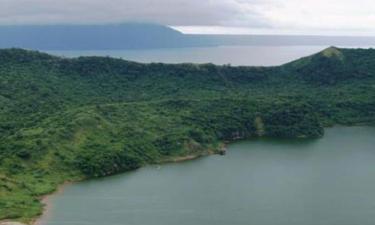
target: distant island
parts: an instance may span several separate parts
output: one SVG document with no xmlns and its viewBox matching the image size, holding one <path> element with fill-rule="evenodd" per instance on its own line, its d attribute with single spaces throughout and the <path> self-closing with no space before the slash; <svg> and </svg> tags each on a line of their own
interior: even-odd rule
<svg viewBox="0 0 375 225">
<path fill-rule="evenodd" d="M 181 33 L 166 26 L 151 24 L 127 23 L 129 24 L 111 25 L 50 25 L 45 26 L 41 25 L 27 26 L 0 26 L 0 48 L 10 48 L 14 47 L 38 50 L 92 50 L 125 49 L 144 49 L 163 48 L 192 47 L 200 44 L 190 40 Z"/>
<path fill-rule="evenodd" d="M 196 47 L 231 46 L 239 46 L 248 45 L 259 46 L 263 45 L 270 46 L 312 45 L 325 46 L 333 45 L 346 46 L 367 46 L 375 44 L 375 37 L 327 36 L 270 35 L 190 35 L 184 34 L 167 26 L 155 24 L 129 23 L 124 24 L 102 25 L 26 25 L 0 26 L 0 48 L 20 48 L 36 50 L 116 50 L 143 49 L 181 48 Z"/>
<path fill-rule="evenodd" d="M 147 164 L 186 159 L 221 152 L 225 143 L 237 140 L 257 137 L 318 138 L 324 135 L 324 127 L 336 125 L 375 125 L 375 49 L 344 49 L 332 47 L 313 55 L 281 66 L 271 67 L 245 67 L 219 66 L 211 64 L 144 64 L 106 57 L 84 57 L 69 59 L 52 56 L 41 52 L 18 49 L 4 49 L 0 51 L 0 220 L 10 219 L 28 223 L 42 213 L 43 205 L 40 200 L 41 196 L 52 192 L 63 182 L 110 175 L 135 169 Z M 182 34 L 172 32 L 178 39 Z M 91 45 L 96 40 L 86 40 Z"/>
</svg>

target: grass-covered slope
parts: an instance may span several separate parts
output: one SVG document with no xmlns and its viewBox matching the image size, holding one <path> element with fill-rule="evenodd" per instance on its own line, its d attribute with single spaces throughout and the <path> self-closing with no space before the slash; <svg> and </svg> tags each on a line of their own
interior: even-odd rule
<svg viewBox="0 0 375 225">
<path fill-rule="evenodd" d="M 58 58 L 42 53 L 17 49 L 0 50 L 0 219 L 14 219 L 28 221 L 41 213 L 42 205 L 38 199 L 41 195 L 52 192 L 63 181 L 108 175 L 137 168 L 148 163 L 156 163 L 187 155 L 201 155 L 219 151 L 222 142 L 260 136 L 285 137 L 319 137 L 323 135 L 323 127 L 336 124 L 374 124 L 375 118 L 375 50 L 355 50 L 330 48 L 320 53 L 279 67 L 239 67 L 186 64 L 173 65 L 161 64 L 142 64 L 109 58 L 97 57 L 85 57 L 73 59 Z"/>
</svg>

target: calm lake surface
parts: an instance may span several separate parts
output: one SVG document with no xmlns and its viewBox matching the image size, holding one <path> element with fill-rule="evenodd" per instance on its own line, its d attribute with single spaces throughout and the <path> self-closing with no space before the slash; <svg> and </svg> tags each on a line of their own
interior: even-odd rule
<svg viewBox="0 0 375 225">
<path fill-rule="evenodd" d="M 152 62 L 173 63 L 213 63 L 219 65 L 225 64 L 251 66 L 271 66 L 280 65 L 318 52 L 330 46 L 220 46 L 218 47 L 196 48 L 159 49 L 149 50 L 130 50 L 86 51 L 48 51 L 48 53 L 59 56 L 68 57 L 91 56 L 107 56 L 119 58 L 132 61 L 148 63 Z M 372 46 L 361 46 L 358 48 L 369 48 Z M 348 46 L 339 46 L 343 48 Z M 353 46 L 349 46 L 349 48 L 354 48 Z"/>
<path fill-rule="evenodd" d="M 46 225 L 177 225 L 373 225 L 375 220 L 375 128 L 363 127 L 338 127 L 327 129 L 324 138 L 316 140 L 298 140 L 258 139 L 230 144 L 227 156 L 211 156 L 183 163 L 149 166 L 133 172 L 97 180 L 87 181 L 68 186 L 60 193 L 51 198 L 51 208 L 48 214 L 42 219 L 41 224 Z"/>
<path fill-rule="evenodd" d="M 183 63 L 187 62 L 192 63 L 212 63 L 220 65 L 225 64 L 256 66 L 268 66 L 284 64 L 293 60 L 316 53 L 328 47 L 329 46 L 221 46 L 219 47 L 195 48 L 160 49 L 150 50 L 130 50 L 98 51 L 49 51 L 48 53 L 60 56 L 70 57 L 85 56 L 109 56 L 133 61 L 149 63 L 152 62 L 175 63 Z"/>
</svg>

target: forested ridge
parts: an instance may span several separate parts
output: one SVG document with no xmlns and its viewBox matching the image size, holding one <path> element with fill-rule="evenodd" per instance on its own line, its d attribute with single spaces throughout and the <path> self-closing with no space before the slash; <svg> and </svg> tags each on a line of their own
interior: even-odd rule
<svg viewBox="0 0 375 225">
<path fill-rule="evenodd" d="M 219 151 L 223 142 L 262 136 L 290 138 L 318 138 L 324 135 L 324 127 L 335 125 L 375 125 L 375 49 L 341 49 L 332 47 L 316 54 L 278 67 L 246 67 L 218 66 L 211 64 L 144 64 L 106 57 L 61 58 L 38 52 L 19 49 L 0 49 L 0 219 L 13 219 L 29 222 L 43 211 L 40 196 L 52 192 L 64 181 L 109 175 L 134 169 L 146 164 L 163 162 L 178 157 L 190 155 L 203 155 Z"/>
</svg>

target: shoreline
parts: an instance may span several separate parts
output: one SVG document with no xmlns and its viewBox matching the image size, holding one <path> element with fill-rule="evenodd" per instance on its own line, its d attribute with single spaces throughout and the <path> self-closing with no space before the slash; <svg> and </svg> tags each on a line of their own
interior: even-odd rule
<svg viewBox="0 0 375 225">
<path fill-rule="evenodd" d="M 58 185 L 58 186 L 54 192 L 44 195 L 39 198 L 40 201 L 43 205 L 42 214 L 37 217 L 33 219 L 32 219 L 30 223 L 27 224 L 32 225 L 43 225 L 43 223 L 44 219 L 48 218 L 52 209 L 51 200 L 51 198 L 58 194 L 62 193 L 67 186 L 78 182 L 84 181 L 84 179 L 80 180 L 74 181 L 67 181 L 60 185 Z M 0 223 L 0 225 L 4 225 L 2 224 Z"/>
<path fill-rule="evenodd" d="M 43 219 L 44 218 L 48 217 L 49 213 L 50 212 L 52 207 L 51 204 L 50 199 L 57 194 L 62 193 L 65 187 L 71 184 L 73 184 L 77 182 L 80 182 L 80 180 L 76 180 L 78 181 L 67 181 L 57 186 L 56 190 L 48 194 L 43 195 L 38 197 L 38 199 L 43 205 L 42 213 L 38 216 L 32 219 L 28 222 L 20 222 L 16 220 L 7 219 L 3 220 L 0 220 L 0 225 L 42 225 Z"/>
<path fill-rule="evenodd" d="M 57 194 L 62 193 L 67 186 L 75 183 L 80 182 L 87 180 L 88 179 L 80 179 L 82 180 L 71 181 L 67 181 L 57 187 L 55 191 L 46 195 L 40 196 L 39 200 L 43 203 L 43 209 L 41 215 L 33 219 L 28 223 L 26 224 L 10 220 L 0 221 L 0 225 L 43 225 L 43 221 L 50 215 L 52 208 L 51 198 Z M 156 165 L 161 164 L 173 163 L 177 163 L 194 160 L 199 158 L 217 154 L 221 154 L 222 152 L 226 152 L 227 147 L 227 143 L 222 143 L 218 151 L 208 150 L 205 152 L 192 155 L 180 156 L 168 159 L 162 160 L 156 163 Z"/>
<path fill-rule="evenodd" d="M 193 155 L 192 154 L 184 156 L 180 156 L 167 159 L 162 160 L 157 162 L 156 165 L 161 164 L 176 163 L 188 161 L 196 159 L 203 157 L 210 156 L 210 155 L 219 154 L 213 151 L 208 151 L 206 152 Z"/>
<path fill-rule="evenodd" d="M 48 194 L 43 195 L 38 198 L 43 204 L 43 208 L 42 213 L 38 216 L 34 218 L 27 223 L 22 223 L 15 220 L 8 219 L 0 220 L 0 225 L 43 225 L 43 218 L 46 218 L 51 210 L 51 204 L 50 200 L 53 196 L 62 192 L 66 186 L 70 185 L 75 183 L 84 181 L 91 178 L 84 178 L 75 180 L 67 181 L 59 185 L 56 190 Z M 230 141 L 226 141 L 221 143 L 218 149 L 215 150 L 209 149 L 203 152 L 198 153 L 194 155 L 190 154 L 191 155 L 179 156 L 165 159 L 157 162 L 153 164 L 147 164 L 141 167 L 149 165 L 155 165 L 171 163 L 177 163 L 194 160 L 203 157 L 214 155 L 216 154 L 221 155 L 225 155 L 228 145 L 235 142 L 240 140 L 234 140 Z M 340 125 L 336 125 L 330 126 L 326 126 L 323 128 L 344 127 L 362 127 L 364 126 L 358 124 L 350 126 Z M 374 127 L 373 125 L 366 125 L 363 127 Z M 130 171 L 125 171 L 124 173 Z M 104 176 L 107 177 L 109 176 Z"/>
</svg>

